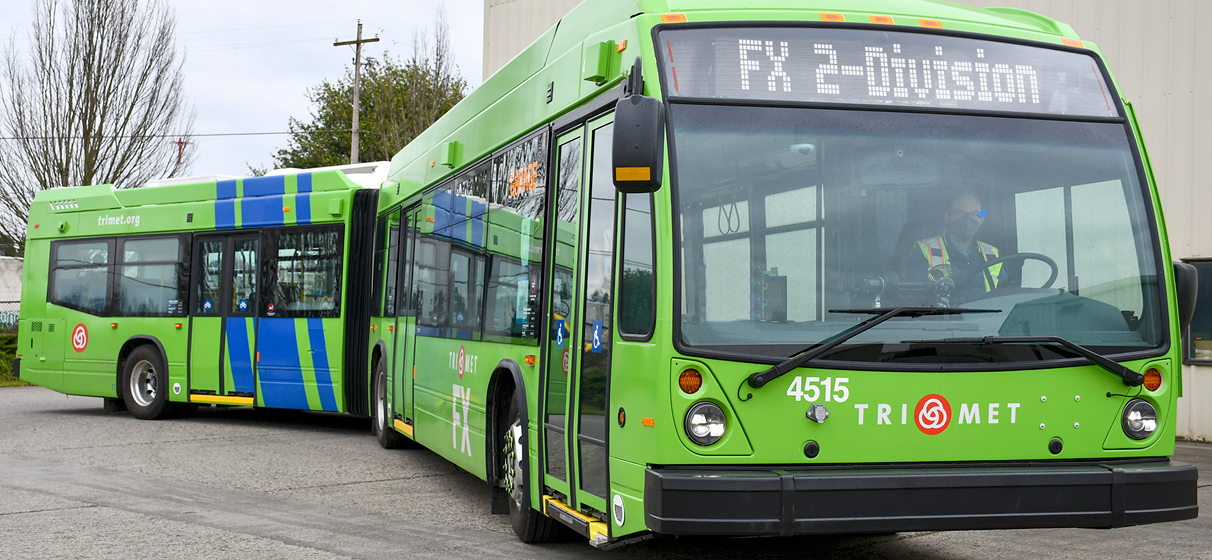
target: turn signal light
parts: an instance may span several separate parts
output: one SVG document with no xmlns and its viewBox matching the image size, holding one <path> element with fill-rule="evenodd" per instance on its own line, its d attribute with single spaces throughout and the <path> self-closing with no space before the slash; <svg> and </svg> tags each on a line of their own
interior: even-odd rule
<svg viewBox="0 0 1212 560">
<path fill-rule="evenodd" d="M 535 355 L 526 355 L 524 358 L 524 363 L 525 361 L 526 365 L 531 366 L 535 365 L 536 361 L 536 359 Z"/>
<path fill-rule="evenodd" d="M 689 369 L 682 372 L 679 377 L 679 386 L 682 391 L 687 394 L 695 394 L 702 386 L 702 376 L 697 370 Z"/>
<path fill-rule="evenodd" d="M 1163 380 L 1162 376 L 1159 370 L 1150 368 L 1144 374 L 1144 387 L 1151 392 L 1156 391 L 1161 387 Z"/>
</svg>

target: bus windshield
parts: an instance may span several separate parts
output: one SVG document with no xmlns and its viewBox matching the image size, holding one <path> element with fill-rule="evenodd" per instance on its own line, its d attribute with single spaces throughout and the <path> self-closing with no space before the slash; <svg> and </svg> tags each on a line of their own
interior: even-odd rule
<svg viewBox="0 0 1212 560">
<path fill-rule="evenodd" d="M 691 349 L 729 355 L 782 357 L 826 339 L 868 316 L 830 310 L 883 308 L 906 305 L 995 309 L 999 312 L 896 319 L 862 334 L 823 358 L 830 360 L 901 363 L 1035 362 L 1074 357 L 1062 348 L 964 345 L 944 339 L 992 336 L 1059 336 L 1103 354 L 1149 350 L 1165 345 L 1163 294 L 1155 229 L 1123 123 L 975 115 L 817 108 L 759 107 L 672 102 L 668 111 L 674 136 L 673 170 L 680 229 L 679 265 L 680 344 Z"/>
</svg>

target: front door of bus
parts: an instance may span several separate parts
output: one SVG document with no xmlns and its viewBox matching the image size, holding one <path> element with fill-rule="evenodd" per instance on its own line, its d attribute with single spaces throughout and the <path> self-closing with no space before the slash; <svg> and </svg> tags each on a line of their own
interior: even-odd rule
<svg viewBox="0 0 1212 560">
<path fill-rule="evenodd" d="M 547 484 L 558 491 L 568 487 L 570 504 L 607 512 L 607 404 L 612 324 L 612 265 L 614 242 L 615 189 L 611 180 L 612 114 L 590 122 L 583 132 L 575 131 L 560 137 L 557 142 L 557 181 L 553 267 L 549 292 L 550 333 L 547 352 L 544 422 Z"/>
<path fill-rule="evenodd" d="M 189 383 L 190 401 L 204 403 L 253 405 L 255 393 L 255 318 L 258 307 L 259 235 L 203 235 L 195 238 L 194 289 L 191 324 Z"/>
</svg>

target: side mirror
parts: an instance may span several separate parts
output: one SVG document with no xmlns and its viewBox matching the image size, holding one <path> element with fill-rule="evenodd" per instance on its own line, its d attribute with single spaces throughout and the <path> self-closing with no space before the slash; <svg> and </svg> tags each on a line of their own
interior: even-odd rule
<svg viewBox="0 0 1212 560">
<path fill-rule="evenodd" d="M 631 94 L 617 102 L 615 113 L 612 153 L 614 174 L 613 181 L 618 190 L 625 193 L 648 193 L 657 191 L 660 187 L 663 173 L 664 147 L 664 115 L 662 103 L 657 99 L 643 96 L 643 82 L 640 57 L 637 58 L 628 79 L 627 92 Z"/>
<path fill-rule="evenodd" d="M 1182 262 L 1174 262 L 1175 290 L 1181 334 L 1185 336 L 1194 314 L 1198 293 L 1198 271 L 1193 265 Z"/>
</svg>

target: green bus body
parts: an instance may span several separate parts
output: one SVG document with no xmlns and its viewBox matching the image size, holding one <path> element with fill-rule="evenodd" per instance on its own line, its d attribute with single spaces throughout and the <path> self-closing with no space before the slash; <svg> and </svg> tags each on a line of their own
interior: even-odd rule
<svg viewBox="0 0 1212 560">
<path fill-rule="evenodd" d="M 1175 402 L 1182 390 L 1178 311 L 1160 201 L 1132 109 L 1103 68 L 1098 50 L 1063 24 L 1019 9 L 982 10 L 926 1 L 877 0 L 804 6 L 804 2 L 712 0 L 586 0 L 393 158 L 388 179 L 377 192 L 362 190 L 333 173 L 311 176 L 309 223 L 338 224 L 344 241 L 339 317 L 269 317 L 263 300 L 249 316 L 228 317 L 223 342 L 189 296 L 189 313 L 158 318 L 95 316 L 47 302 L 56 240 L 157 233 L 250 232 L 266 239 L 300 222 L 302 173 L 271 189 L 260 181 L 114 191 L 104 186 L 40 192 L 31 210 L 21 322 L 22 378 L 65 393 L 117 397 L 122 356 L 147 336 L 164 348 L 176 403 L 206 382 L 193 401 L 377 414 L 381 443 L 409 437 L 490 483 L 496 506 L 512 502 L 514 527 L 525 541 L 544 539 L 543 524 L 557 521 L 579 531 L 597 546 L 663 534 L 787 535 L 819 533 L 1072 526 L 1109 527 L 1195 517 L 1195 469 L 1167 461 L 1174 449 Z M 1090 56 L 1092 76 L 1105 82 L 1108 117 L 1049 120 L 1121 127 L 1129 167 L 1140 173 L 1143 234 L 1162 299 L 1122 318 L 1152 345 L 1123 353 L 1123 366 L 1162 375 L 1156 391 L 1132 385 L 1073 354 L 1039 354 L 1038 363 L 970 367 L 945 363 L 892 367 L 856 360 L 808 364 L 756 389 L 744 380 L 797 350 L 784 343 L 775 356 L 695 345 L 685 317 L 694 315 L 680 264 L 692 240 L 678 207 L 724 214 L 726 205 L 679 199 L 678 172 L 674 137 L 692 129 L 691 109 L 710 103 L 673 100 L 672 46 L 656 42 L 663 31 L 724 29 L 743 26 L 895 32 L 1007 42 Z M 640 57 L 645 95 L 661 99 L 671 122 L 661 188 L 651 194 L 618 194 L 612 183 L 613 112 L 635 58 Z M 742 282 L 735 297 L 753 325 L 787 328 L 787 272 L 764 266 Z M 247 371 L 259 383 L 253 391 L 231 391 L 237 378 L 195 379 L 200 349 L 228 360 L 222 371 Z M 699 444 L 688 433 L 692 409 L 706 402 L 721 410 L 727 426 L 713 443 Z M 1069 293 L 1061 289 L 1054 304 L 1109 310 L 1103 303 L 1077 302 L 1072 231 L 1086 219 L 1067 209 Z M 1157 410 L 1156 429 L 1139 440 L 1123 428 L 1125 408 L 1139 399 Z M 1092 182 L 1058 187 L 1068 209 L 1108 191 Z M 816 210 L 839 212 L 824 202 L 867 195 L 813 182 Z M 143 226 L 92 226 L 94 220 L 138 212 Z M 947 407 L 941 430 L 917 419 L 942 403 Z M 70 341 L 75 324 L 87 326 L 88 348 L 75 353 Z M 929 170 L 905 168 L 908 183 L 940 182 Z M 932 108 L 901 111 L 893 105 L 882 112 L 931 119 Z M 510 425 L 510 398 L 518 397 L 520 441 Z M 819 247 L 844 247 L 847 240 L 815 233 Z M 1026 205 L 1051 193 L 1016 192 L 1014 202 Z M 258 336 L 229 343 L 240 322 Z M 806 419 L 811 404 L 827 406 L 829 418 Z M 727 234 L 742 235 L 749 225 L 726 218 Z M 691 369 L 702 385 L 689 391 L 679 381 Z M 843 291 L 821 278 L 817 294 Z M 515 443 L 523 456 L 511 465 L 506 450 Z M 747 104 L 733 99 L 743 124 Z M 719 291 L 695 297 L 721 302 Z M 817 148 L 793 143 L 805 155 Z M 720 317 L 732 311 L 713 302 Z"/>
<path fill-rule="evenodd" d="M 336 171 L 116 191 L 109 184 L 40 192 L 32 205 L 26 255 L 34 266 L 24 278 L 20 335 L 23 379 L 68 394 L 121 398 L 118 377 L 126 355 L 141 344 L 152 344 L 162 353 L 172 390 L 164 386 L 170 402 L 230 404 L 365 413 L 364 378 L 359 382 L 346 359 L 348 303 L 335 306 L 340 312 L 307 317 L 287 312 L 257 318 L 257 294 L 216 294 L 210 302 L 190 295 L 198 285 L 188 277 L 195 243 L 236 238 L 257 240 L 271 232 L 315 231 L 318 225 L 335 232 L 343 242 L 336 250 L 336 280 L 349 279 L 350 229 L 357 186 Z M 55 249 L 73 242 L 107 247 L 92 262 L 65 269 L 55 278 Z M 137 254 L 123 255 L 126 243 L 175 240 L 179 253 L 157 265 L 142 265 Z M 122 283 L 159 282 L 167 301 L 144 305 Z M 256 272 L 267 259 L 247 260 Z M 239 274 L 232 266 L 214 273 Z M 63 290 L 56 302 L 55 281 Z M 351 382 L 361 389 L 348 393 Z"/>
</svg>

